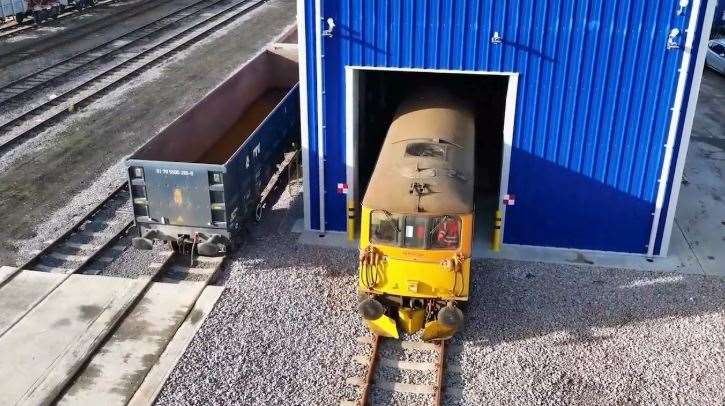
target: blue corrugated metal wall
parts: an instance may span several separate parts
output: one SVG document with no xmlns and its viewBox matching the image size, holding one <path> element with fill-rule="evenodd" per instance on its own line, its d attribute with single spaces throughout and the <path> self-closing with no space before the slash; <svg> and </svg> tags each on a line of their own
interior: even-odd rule
<svg viewBox="0 0 725 406">
<path fill-rule="evenodd" d="M 315 29 L 315 15 L 313 6 L 314 2 L 305 4 L 304 25 L 309 28 L 299 34 L 304 36 L 307 55 L 305 63 L 307 64 L 306 80 L 308 87 L 300 90 L 306 92 L 308 105 L 306 109 L 301 105 L 301 114 L 306 114 L 309 125 L 309 136 L 307 137 L 308 149 L 308 163 L 306 176 L 306 180 L 309 184 L 310 196 L 305 196 L 310 206 L 310 215 L 309 222 L 312 229 L 320 230 L 320 203 L 319 194 L 320 180 L 317 175 L 319 170 L 318 161 L 318 141 L 316 124 L 317 120 L 317 111 L 316 76 L 317 62 L 315 57 L 315 53 L 317 37 Z"/>
<path fill-rule="evenodd" d="M 677 28 L 684 32 L 692 9 L 678 15 L 678 1 L 616 0 L 588 1 L 564 0 L 509 0 L 323 0 L 322 18 L 334 17 L 336 26 L 333 37 L 323 39 L 325 107 L 325 217 L 328 230 L 345 230 L 345 196 L 334 193 L 338 182 L 345 182 L 345 65 L 379 67 L 479 71 L 515 72 L 520 74 L 510 172 L 509 192 L 517 195 L 516 205 L 506 209 L 505 243 L 642 253 L 646 252 L 663 155 L 682 51 L 665 47 L 670 29 Z M 306 9 L 308 66 L 314 66 L 314 0 L 305 0 Z M 316 162 L 315 106 L 311 96 L 309 133 L 311 162 Z M 318 228 L 314 186 L 311 180 L 313 228 Z M 490 38 L 496 30 L 504 38 L 501 45 L 492 44 Z M 313 74 L 308 75 L 308 94 L 314 93 L 315 79 Z M 307 170 L 313 179 L 317 169 L 313 166 Z"/>
</svg>

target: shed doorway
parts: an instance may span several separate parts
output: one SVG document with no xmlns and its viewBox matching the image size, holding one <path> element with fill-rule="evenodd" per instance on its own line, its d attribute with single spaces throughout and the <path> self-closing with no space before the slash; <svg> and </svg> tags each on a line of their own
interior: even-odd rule
<svg viewBox="0 0 725 406">
<path fill-rule="evenodd" d="M 483 256 L 494 248 L 494 232 L 496 212 L 500 213 L 502 219 L 498 242 L 502 242 L 505 225 L 505 209 L 504 198 L 507 193 L 508 178 L 518 80 L 518 74 L 486 73 L 453 71 L 365 68 L 348 67 L 346 71 L 346 155 L 348 198 L 348 207 L 354 207 L 354 235 L 359 236 L 359 217 L 360 204 L 375 166 L 382 145 L 397 108 L 406 96 L 417 89 L 431 86 L 444 87 L 453 94 L 471 104 L 476 114 L 476 164 L 475 183 L 476 221 L 473 252 L 475 256 Z"/>
</svg>

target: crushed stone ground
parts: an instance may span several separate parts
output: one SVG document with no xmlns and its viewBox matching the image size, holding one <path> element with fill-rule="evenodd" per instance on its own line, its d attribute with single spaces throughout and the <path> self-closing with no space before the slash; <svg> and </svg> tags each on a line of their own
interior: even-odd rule
<svg viewBox="0 0 725 406">
<path fill-rule="evenodd" d="M 465 329 L 451 341 L 446 361 L 456 366 L 447 372 L 445 405 L 517 404 L 722 404 L 725 382 L 725 280 L 716 277 L 655 273 L 579 266 L 487 260 L 474 263 L 472 299 L 467 308 Z M 354 340 L 366 333 L 355 311 L 356 251 L 297 245 L 290 219 L 300 215 L 300 196 L 290 199 L 285 193 L 262 224 L 252 227 L 250 241 L 234 257 L 226 269 L 225 292 L 170 377 L 157 403 L 161 405 L 242 404 L 338 405 L 341 400 L 355 400 L 356 388 L 344 382 L 348 377 L 361 375 L 364 369 L 352 361 L 354 355 L 367 355 L 367 346 Z M 373 397 L 382 404 L 412 404 L 427 397 L 374 392 Z"/>
</svg>

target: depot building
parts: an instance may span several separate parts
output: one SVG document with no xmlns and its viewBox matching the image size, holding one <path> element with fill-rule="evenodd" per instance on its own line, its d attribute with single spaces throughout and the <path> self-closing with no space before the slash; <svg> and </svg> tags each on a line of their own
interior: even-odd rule
<svg viewBox="0 0 725 406">
<path fill-rule="evenodd" d="M 425 85 L 443 87 L 473 105 L 476 113 L 476 243 L 485 251 L 498 239 L 505 246 L 527 246 L 626 253 L 652 257 L 667 255 L 703 66 L 707 39 L 717 0 L 614 1 L 566 0 L 560 2 L 471 0 L 346 0 L 299 0 L 300 60 L 305 227 L 322 235 L 357 230 L 362 199 L 396 108 L 406 95 Z M 501 216 L 501 233 L 493 237 L 496 212 Z"/>
</svg>

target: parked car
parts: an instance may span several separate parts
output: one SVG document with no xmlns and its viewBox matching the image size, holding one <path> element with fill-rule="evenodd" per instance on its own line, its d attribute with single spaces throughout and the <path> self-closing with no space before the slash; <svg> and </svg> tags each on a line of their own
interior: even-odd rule
<svg viewBox="0 0 725 406">
<path fill-rule="evenodd" d="M 725 38 L 711 40 L 708 45 L 708 49 L 706 59 L 706 65 L 712 69 L 722 74 L 725 74 Z"/>
</svg>

